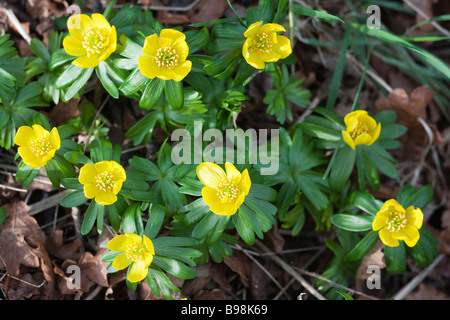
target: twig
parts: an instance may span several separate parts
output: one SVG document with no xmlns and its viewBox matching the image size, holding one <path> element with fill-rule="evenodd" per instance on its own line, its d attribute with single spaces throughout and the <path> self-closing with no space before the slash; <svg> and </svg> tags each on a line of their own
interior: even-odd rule
<svg viewBox="0 0 450 320">
<path fill-rule="evenodd" d="M 264 266 L 245 250 L 239 245 L 236 245 L 235 247 L 240 250 L 257 265 L 277 286 L 281 291 L 283 291 L 283 287 L 280 284 L 270 273 Z M 286 297 L 289 299 L 289 297 L 285 292 Z"/>
<path fill-rule="evenodd" d="M 29 209 L 30 207 L 28 214 L 30 215 L 34 215 L 59 204 L 62 198 L 67 194 L 71 192 L 71 190 L 64 190 L 52 196 L 51 196 L 29 206 Z"/>
<path fill-rule="evenodd" d="M 445 254 L 440 254 L 428 267 L 421 272 L 407 284 L 392 298 L 395 300 L 401 300 L 417 287 L 435 267 L 445 256 Z"/>
<path fill-rule="evenodd" d="M 19 192 L 26 193 L 29 191 L 25 189 L 17 188 L 13 187 L 1 184 L 0 183 L 0 188 L 5 189 L 6 189 Z"/>
<path fill-rule="evenodd" d="M 17 18 L 14 13 L 11 9 L 1 8 L 0 7 L 0 12 L 3 12 L 7 16 L 11 23 L 16 29 L 28 44 L 30 44 L 31 40 L 31 38 L 22 26 L 20 22 Z"/>
<path fill-rule="evenodd" d="M 86 141 L 84 148 L 84 152 L 86 151 L 88 143 L 94 127 L 94 125 L 102 110 L 106 104 L 110 97 L 110 95 L 108 95 L 96 113 L 91 125 L 87 136 Z"/>
<path fill-rule="evenodd" d="M 431 18 L 424 12 L 422 10 L 409 0 L 403 0 L 407 5 L 411 7 L 414 11 L 425 19 L 427 20 Z M 438 30 L 445 35 L 445 36 L 450 37 L 450 32 L 444 28 L 436 22 L 434 21 L 429 22 Z"/>
<path fill-rule="evenodd" d="M 269 258 L 273 260 L 277 263 L 287 272 L 292 276 L 307 290 L 314 296 L 318 299 L 321 300 L 326 300 L 326 298 L 322 295 L 288 264 L 284 261 L 277 255 L 270 255 Z M 270 250 L 261 242 L 257 240 L 255 243 L 257 247 L 259 247 L 262 251 L 266 252 L 270 252 Z"/>
</svg>

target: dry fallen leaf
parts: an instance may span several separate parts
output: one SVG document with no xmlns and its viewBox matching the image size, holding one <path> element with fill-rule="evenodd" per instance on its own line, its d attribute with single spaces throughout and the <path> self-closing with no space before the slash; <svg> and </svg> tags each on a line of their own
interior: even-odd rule
<svg viewBox="0 0 450 320">
<path fill-rule="evenodd" d="M 434 287 L 428 285 L 424 283 L 421 283 L 418 290 L 410 293 L 403 299 L 406 300 L 450 300 L 450 296 L 441 291 L 440 291 Z"/>
<path fill-rule="evenodd" d="M 0 261 L 0 268 L 5 264 L 8 274 L 16 277 L 19 276 L 20 266 L 24 266 L 34 268 L 40 268 L 40 258 L 32 246 L 25 240 L 32 235 L 34 240 L 41 243 L 45 243 L 45 235 L 34 218 L 28 215 L 29 207 L 22 201 L 15 201 L 4 206 L 7 213 L 7 217 L 2 227 L 2 232 L 0 238 L 0 254 L 2 258 Z"/>
<path fill-rule="evenodd" d="M 374 248 L 363 258 L 360 266 L 357 271 L 356 276 L 356 288 L 362 288 L 363 286 L 362 284 L 370 277 L 376 275 L 371 272 L 368 273 L 369 266 L 376 266 L 383 270 L 386 266 L 385 259 L 383 250 L 384 246 L 379 240 Z"/>
<path fill-rule="evenodd" d="M 64 244 L 63 235 L 63 230 L 55 230 L 50 233 L 47 238 L 45 245 L 46 248 L 51 255 L 62 260 L 68 260 L 66 259 L 77 260 L 80 258 L 81 254 L 79 250 L 81 246 L 81 239 L 77 238 L 71 242 Z"/>
</svg>

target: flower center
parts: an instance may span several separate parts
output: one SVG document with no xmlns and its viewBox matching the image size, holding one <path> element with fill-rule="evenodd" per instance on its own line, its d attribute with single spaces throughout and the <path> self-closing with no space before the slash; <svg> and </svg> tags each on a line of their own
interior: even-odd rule
<svg viewBox="0 0 450 320">
<path fill-rule="evenodd" d="M 362 123 L 358 123 L 358 125 L 351 133 L 351 135 L 352 139 L 356 139 L 357 137 L 361 135 L 369 132 L 369 130 L 366 124 Z"/>
<path fill-rule="evenodd" d="M 89 31 L 84 37 L 83 44 L 82 42 L 83 48 L 86 50 L 88 58 L 91 55 L 97 55 L 101 53 L 107 46 L 109 42 L 109 38 L 104 34 L 108 34 L 106 29 L 99 29 L 95 28 L 95 29 Z"/>
<path fill-rule="evenodd" d="M 110 173 L 106 171 L 97 175 L 94 180 L 95 184 L 95 185 L 100 191 L 107 192 L 111 191 L 114 186 L 115 181 L 114 176 Z"/>
<path fill-rule="evenodd" d="M 44 137 L 40 137 L 31 142 L 30 147 L 31 151 L 38 157 L 42 157 L 46 155 L 52 148 L 51 144 L 50 144 L 49 140 Z"/>
<path fill-rule="evenodd" d="M 399 231 L 405 227 L 407 223 L 406 214 L 402 212 L 397 211 L 393 205 L 389 209 L 389 215 L 386 219 L 386 229 L 392 232 Z"/>
<path fill-rule="evenodd" d="M 237 197 L 240 191 L 236 184 L 232 181 L 228 180 L 223 180 L 218 184 L 217 189 L 217 194 L 218 196 L 221 200 L 232 201 Z"/>
<path fill-rule="evenodd" d="M 178 55 L 175 49 L 169 47 L 158 48 L 155 59 L 156 63 L 160 68 L 162 67 L 166 68 L 171 69 L 178 65 Z"/>
<path fill-rule="evenodd" d="M 143 259 L 143 254 L 144 250 L 142 244 L 134 243 L 132 243 L 128 245 L 126 249 L 126 257 L 134 262 L 142 261 Z"/>
<path fill-rule="evenodd" d="M 259 53 L 268 52 L 272 51 L 272 40 L 269 36 L 269 35 L 263 32 L 258 32 L 254 38 L 254 42 L 253 49 Z"/>
</svg>

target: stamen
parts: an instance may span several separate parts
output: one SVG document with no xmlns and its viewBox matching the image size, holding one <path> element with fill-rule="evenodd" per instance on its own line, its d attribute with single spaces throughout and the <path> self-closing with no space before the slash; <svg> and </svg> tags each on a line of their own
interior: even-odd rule
<svg viewBox="0 0 450 320">
<path fill-rule="evenodd" d="M 357 127 L 351 132 L 351 135 L 352 139 L 356 139 L 358 136 L 369 132 L 367 125 L 363 123 L 358 123 Z"/>
<path fill-rule="evenodd" d="M 103 192 L 107 192 L 111 191 L 114 186 L 115 181 L 114 176 L 110 173 L 105 171 L 97 175 L 94 179 L 95 185 L 99 190 Z"/>
<path fill-rule="evenodd" d="M 105 29 L 99 29 L 95 28 L 95 29 L 89 31 L 84 37 L 83 43 L 82 44 L 86 51 L 88 57 L 91 55 L 97 55 L 101 53 L 107 46 L 109 43 L 109 39 L 107 35 L 107 30 Z"/>
<path fill-rule="evenodd" d="M 252 48 L 259 53 L 263 53 L 264 52 L 269 53 L 272 49 L 272 40 L 269 36 L 269 35 L 263 32 L 260 32 L 254 36 L 254 44 Z"/>
<path fill-rule="evenodd" d="M 406 225 L 407 223 L 406 214 L 402 212 L 396 210 L 394 206 L 389 207 L 389 215 L 386 219 L 386 227 L 390 232 L 394 232 L 402 230 Z"/>
<path fill-rule="evenodd" d="M 127 258 L 135 262 L 142 261 L 143 259 L 143 254 L 144 248 L 143 250 L 142 244 L 134 243 L 132 243 L 128 245 L 126 249 L 126 254 Z"/>
<path fill-rule="evenodd" d="M 169 47 L 158 48 L 155 58 L 155 61 L 159 68 L 163 67 L 166 68 L 171 69 L 177 66 L 178 64 L 178 55 L 175 49 Z"/>
<path fill-rule="evenodd" d="M 52 148 L 51 144 L 50 144 L 49 140 L 44 137 L 39 137 L 30 143 L 30 148 L 33 153 L 38 157 L 42 157 L 46 155 Z"/>
<path fill-rule="evenodd" d="M 222 180 L 218 185 L 217 190 L 217 194 L 219 198 L 223 201 L 223 200 L 232 201 L 237 197 L 240 191 L 239 189 L 233 181 L 227 180 Z"/>
</svg>

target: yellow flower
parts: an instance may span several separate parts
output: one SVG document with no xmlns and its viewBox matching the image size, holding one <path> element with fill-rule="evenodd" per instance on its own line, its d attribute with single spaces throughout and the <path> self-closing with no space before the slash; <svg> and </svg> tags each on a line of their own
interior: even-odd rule
<svg viewBox="0 0 450 320">
<path fill-rule="evenodd" d="M 80 57 L 71 62 L 75 65 L 81 68 L 85 68 L 96 67 L 100 62 L 105 60 L 116 50 L 117 44 L 117 34 L 114 26 L 111 27 L 109 23 L 103 15 L 94 12 L 91 18 L 84 14 L 76 14 L 69 17 L 67 24 L 70 35 L 65 37 L 63 41 L 63 46 L 66 52 L 70 55 Z"/>
<path fill-rule="evenodd" d="M 127 268 L 132 263 L 131 269 L 128 274 L 128 280 L 131 282 L 138 282 L 144 279 L 147 275 L 148 269 L 152 262 L 155 254 L 154 247 L 152 241 L 146 236 L 141 237 L 137 234 L 127 233 L 123 235 L 117 235 L 107 243 L 108 249 L 112 251 L 123 252 L 113 259 L 112 266 L 116 269 L 121 270 Z"/>
<path fill-rule="evenodd" d="M 380 134 L 381 128 L 381 123 L 377 124 L 375 120 L 367 114 L 367 112 L 363 110 L 357 110 L 346 115 L 344 119 L 347 128 L 342 133 L 344 141 L 353 149 L 358 145 L 370 145 L 375 142 L 378 138 Z"/>
<path fill-rule="evenodd" d="M 48 161 L 54 157 L 56 150 L 60 149 L 61 142 L 57 128 L 53 128 L 50 132 L 46 130 L 40 125 L 33 125 L 32 127 L 28 126 L 23 126 L 18 129 L 14 142 L 19 146 L 18 152 L 26 165 L 30 167 L 37 168 L 44 167 Z"/>
<path fill-rule="evenodd" d="M 257 69 L 265 69 L 265 62 L 274 62 L 285 58 L 291 54 L 292 50 L 290 41 L 286 36 L 277 35 L 277 32 L 284 32 L 285 28 L 279 24 L 273 23 L 269 23 L 262 25 L 263 21 L 254 23 L 245 31 L 244 36 L 247 38 L 242 49 L 242 54 L 248 64 Z"/>
<path fill-rule="evenodd" d="M 143 50 L 142 49 L 143 55 L 138 58 L 138 65 L 140 70 L 143 75 L 151 79 L 156 77 L 165 80 L 170 80 L 181 81 L 190 71 L 192 66 L 192 62 L 186 59 L 189 52 L 189 48 L 185 40 L 185 36 L 182 32 L 172 29 L 163 29 L 160 33 L 159 39 L 156 33 L 147 37 L 145 40 Z"/>
<path fill-rule="evenodd" d="M 248 195 L 251 185 L 249 174 L 246 168 L 241 174 L 232 163 L 225 163 L 226 173 L 221 167 L 216 164 L 208 162 L 203 162 L 202 164 L 198 165 L 196 170 L 198 178 L 205 186 L 202 190 L 202 195 L 203 199 L 207 205 L 211 206 L 210 210 L 217 215 L 231 215 L 235 214 L 239 207 L 244 201 L 246 195 Z"/>
<path fill-rule="evenodd" d="M 409 247 L 413 247 L 419 239 L 420 235 L 418 230 L 421 228 L 423 221 L 423 214 L 420 208 L 415 209 L 412 205 L 405 210 L 396 200 L 392 199 L 385 202 L 383 206 L 377 214 L 373 222 L 372 227 L 375 232 L 379 230 L 379 237 L 384 244 L 391 247 L 395 247 L 399 245 L 399 240 L 403 240 Z"/>
<path fill-rule="evenodd" d="M 122 183 L 126 180 L 126 175 L 125 171 L 121 165 L 114 161 L 101 161 L 94 164 L 88 163 L 80 169 L 79 182 L 84 185 L 84 193 L 86 197 L 90 199 L 95 198 L 96 203 L 103 205 L 109 205 L 114 203 L 118 200 L 116 196 L 122 187 Z"/>
</svg>

